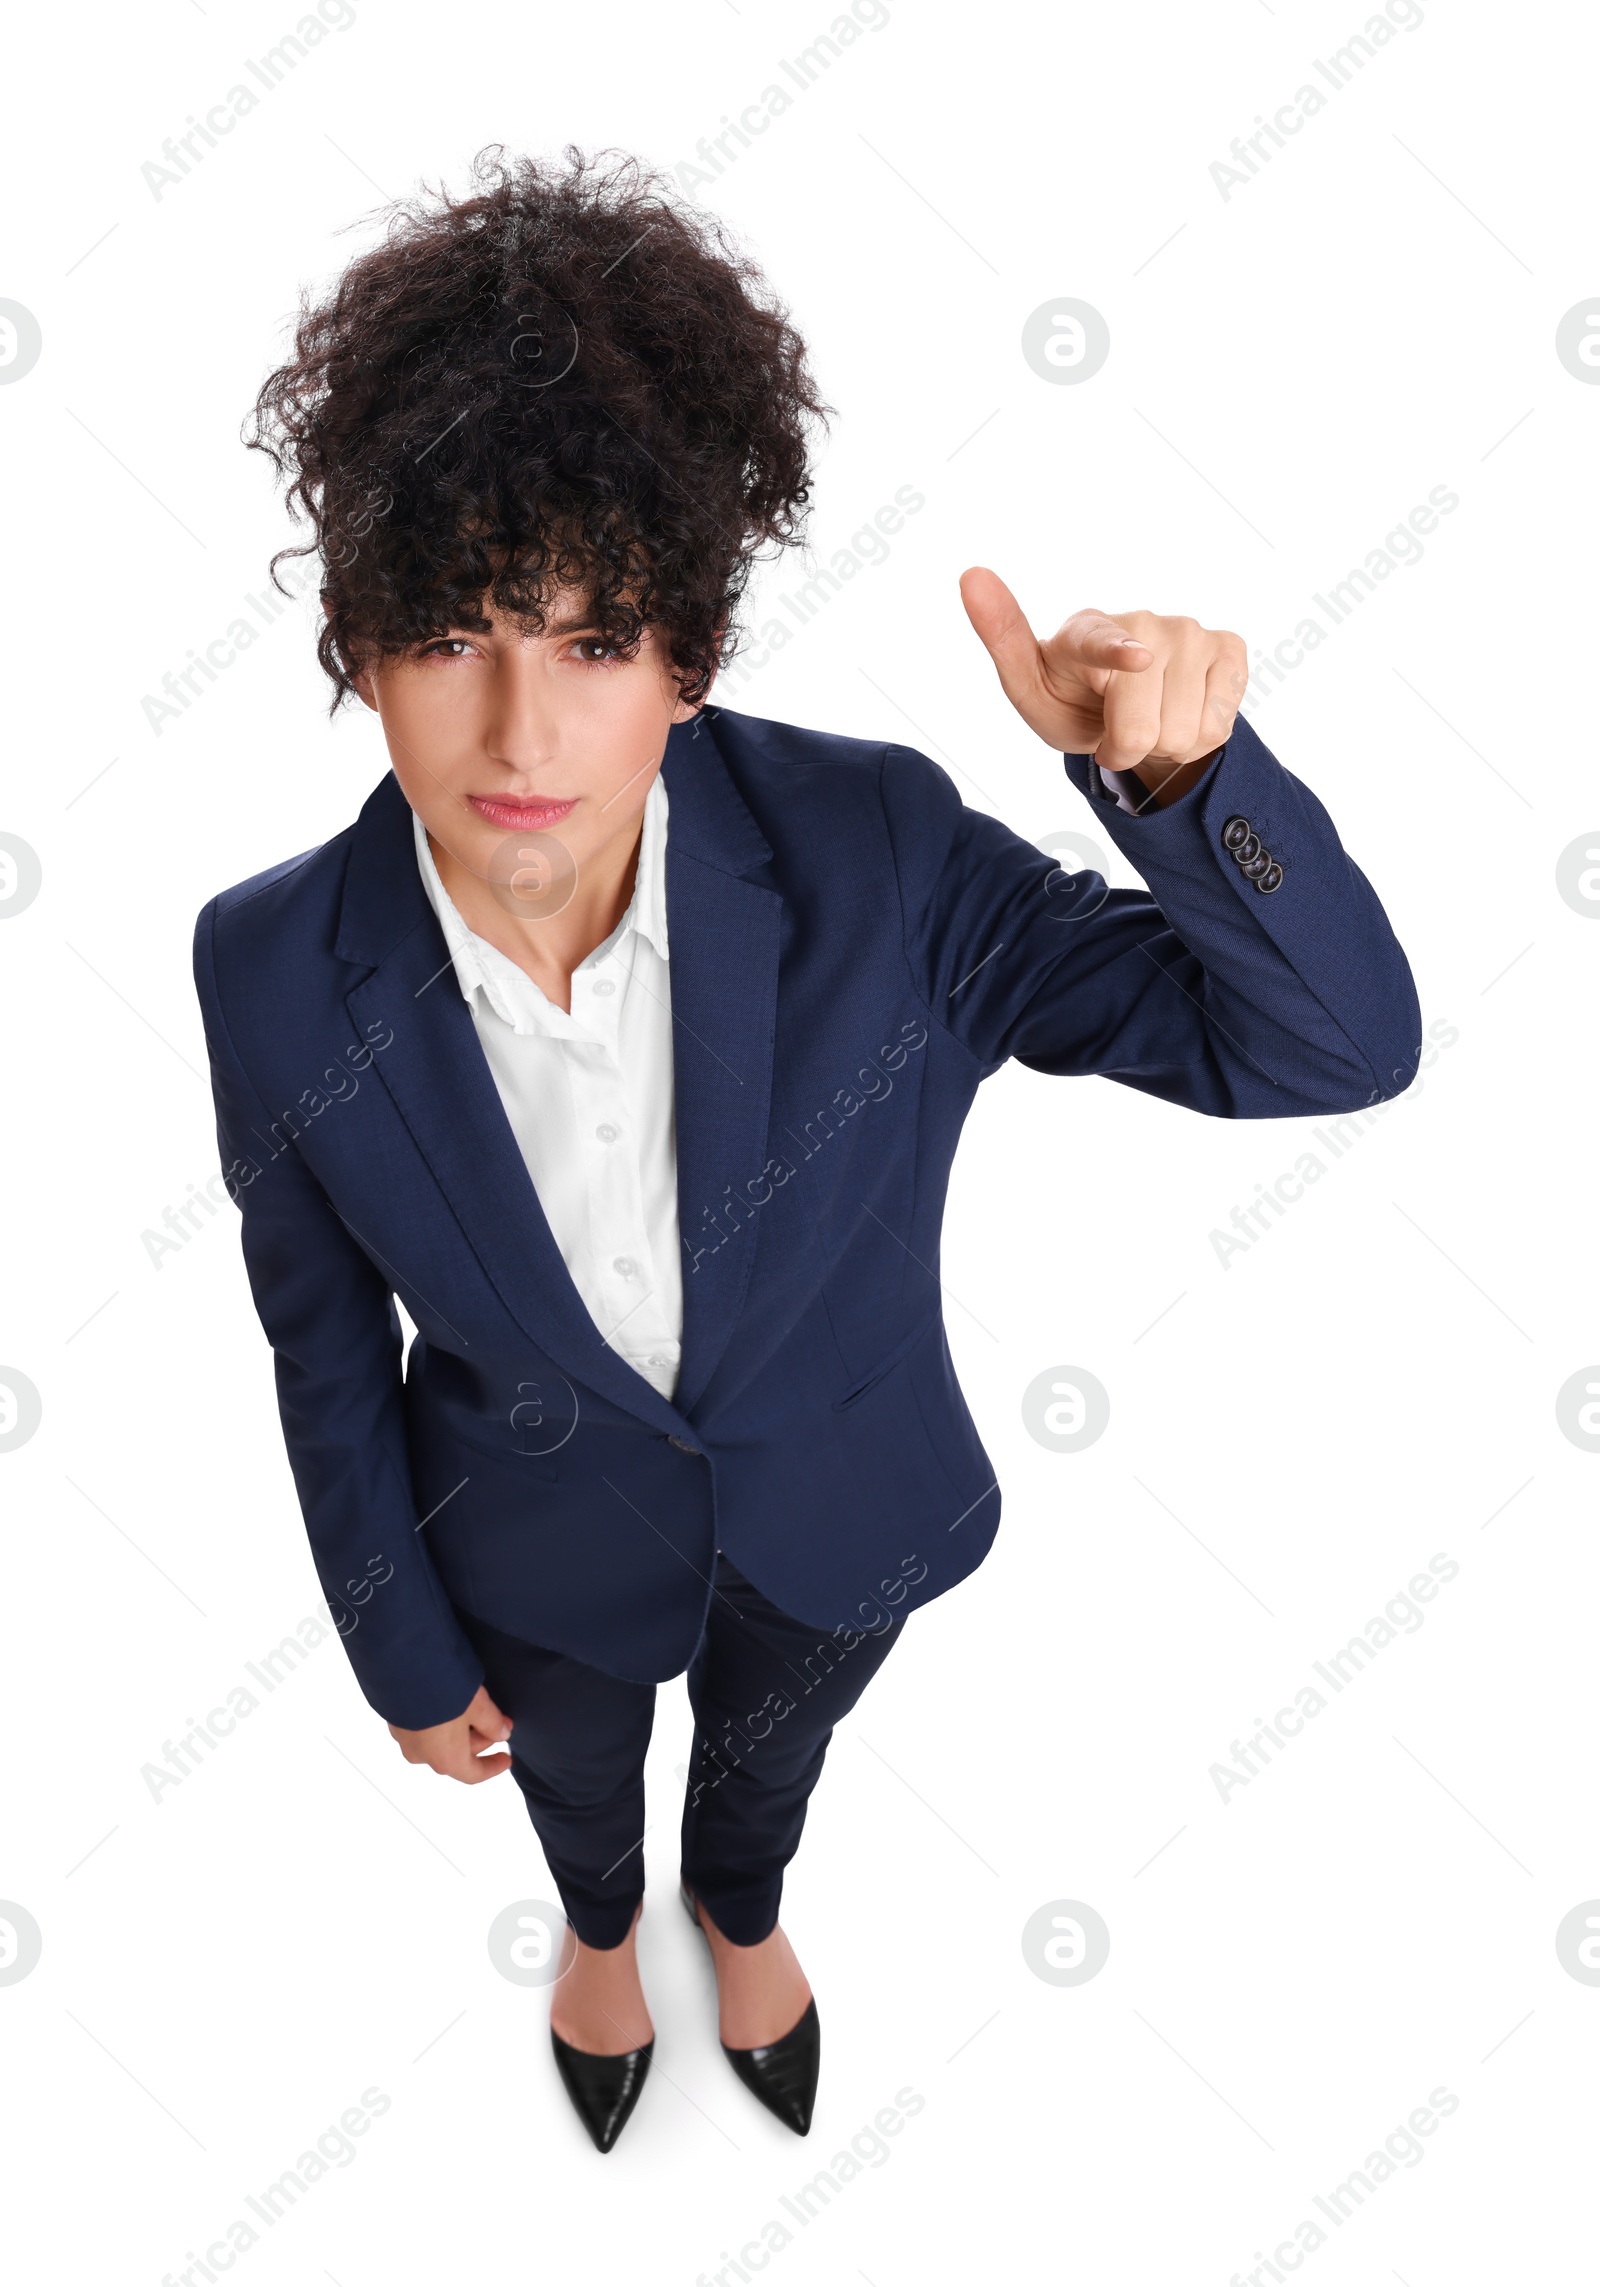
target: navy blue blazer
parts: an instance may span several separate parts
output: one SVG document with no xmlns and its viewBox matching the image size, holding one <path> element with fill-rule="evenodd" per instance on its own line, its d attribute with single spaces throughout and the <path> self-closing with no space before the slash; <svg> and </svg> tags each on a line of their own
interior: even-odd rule
<svg viewBox="0 0 1600 2287">
<path fill-rule="evenodd" d="M 937 764 L 904 747 L 823 734 L 712 707 L 670 732 L 663 767 L 671 808 L 666 866 L 685 1323 L 676 1398 L 665 1399 L 604 1343 L 566 1271 L 507 1121 L 415 864 L 411 810 L 390 773 L 344 833 L 215 897 L 199 915 L 194 947 L 223 1159 L 257 1311 L 274 1351 L 283 1432 L 319 1575 L 365 1697 L 390 1723 L 420 1729 L 464 1711 L 484 1674 L 451 1606 L 629 1680 L 660 1681 L 685 1669 L 700 1636 L 718 1546 L 777 1605 L 841 1642 L 947 1590 L 983 1560 L 999 1523 L 996 1479 L 951 1368 L 937 1279 L 948 1170 L 978 1084 L 1011 1057 L 1047 1074 L 1098 1074 L 1213 1116 L 1272 1117 L 1350 1111 L 1401 1092 L 1416 1073 L 1420 1019 L 1406 957 L 1322 806 L 1241 720 L 1203 784 L 1170 808 L 1135 817 L 1097 801 L 1094 816 L 1150 885 L 1147 893 L 1072 874 L 961 796 Z M 419 1329 L 405 1362 L 395 1296 Z M 1089 793 L 1089 759 L 1067 756 L 1067 774 Z"/>
</svg>

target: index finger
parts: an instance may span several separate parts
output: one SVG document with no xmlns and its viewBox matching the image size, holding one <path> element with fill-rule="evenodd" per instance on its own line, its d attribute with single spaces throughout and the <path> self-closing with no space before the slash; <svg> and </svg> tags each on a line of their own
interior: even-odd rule
<svg viewBox="0 0 1600 2287">
<path fill-rule="evenodd" d="M 1049 642 L 1052 652 L 1059 648 L 1073 665 L 1112 671 L 1139 672 L 1151 663 L 1154 653 L 1105 612 L 1088 607 L 1070 616 Z"/>
<path fill-rule="evenodd" d="M 502 1751 L 492 1754 L 472 1754 L 467 1759 L 467 1768 L 458 1770 L 453 1775 L 475 1784 L 511 1768 L 512 1758 L 509 1752 Z"/>
</svg>

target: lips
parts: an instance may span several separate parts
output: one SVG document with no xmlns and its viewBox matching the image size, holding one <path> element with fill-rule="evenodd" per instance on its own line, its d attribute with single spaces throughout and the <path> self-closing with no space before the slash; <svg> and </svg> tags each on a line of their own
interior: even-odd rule
<svg viewBox="0 0 1600 2287">
<path fill-rule="evenodd" d="M 534 832 L 548 830 L 567 816 L 575 806 L 576 799 L 507 800 L 469 794 L 467 800 L 478 815 L 497 827 L 514 832 Z"/>
</svg>

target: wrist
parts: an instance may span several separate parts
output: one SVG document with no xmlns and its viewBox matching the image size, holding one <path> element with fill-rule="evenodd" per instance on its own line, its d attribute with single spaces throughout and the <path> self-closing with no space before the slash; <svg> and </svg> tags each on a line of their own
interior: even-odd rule
<svg viewBox="0 0 1600 2287">
<path fill-rule="evenodd" d="M 1142 812 L 1152 808 L 1167 808 L 1181 800 L 1195 788 L 1207 774 L 1223 751 L 1224 742 L 1204 755 L 1179 764 L 1148 758 L 1126 773 L 1114 774 L 1124 781 L 1135 781 L 1128 790 L 1135 807 Z"/>
</svg>

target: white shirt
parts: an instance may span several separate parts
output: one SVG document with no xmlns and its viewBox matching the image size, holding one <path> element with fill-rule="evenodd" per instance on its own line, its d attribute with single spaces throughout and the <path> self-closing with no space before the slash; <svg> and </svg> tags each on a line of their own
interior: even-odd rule
<svg viewBox="0 0 1600 2287">
<path fill-rule="evenodd" d="M 441 882 L 421 819 L 413 813 L 418 866 L 501 1100 L 545 1216 L 574 1284 L 605 1340 L 666 1398 L 674 1393 L 681 1355 L 682 1293 L 674 1122 L 674 1073 L 665 877 L 668 800 L 659 774 L 646 795 L 633 899 L 614 930 L 573 972 L 570 1015 L 555 1005 L 520 967 L 468 927 Z"/>
</svg>

